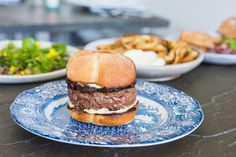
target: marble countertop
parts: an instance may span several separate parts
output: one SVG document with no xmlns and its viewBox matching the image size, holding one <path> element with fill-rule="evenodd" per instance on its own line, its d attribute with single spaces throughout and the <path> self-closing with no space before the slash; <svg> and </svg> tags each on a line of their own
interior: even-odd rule
<svg viewBox="0 0 236 157">
<path fill-rule="evenodd" d="M 0 157 L 39 157 L 43 156 L 48 157 L 54 156 L 58 157 L 69 156 L 79 156 L 84 157 L 91 156 L 99 157 L 103 156 L 112 157 L 130 157 L 132 156 L 139 157 L 145 156 L 152 157 L 156 156 L 167 157 L 235 157 L 236 155 L 236 83 L 236 77 L 235 66 L 216 66 L 203 64 L 193 71 L 175 80 L 164 83 L 184 91 L 199 100 L 202 106 L 205 115 L 205 119 L 202 125 L 194 132 L 188 136 L 177 141 L 161 145 L 135 148 L 95 148 L 65 144 L 48 140 L 34 135 L 22 129 L 14 123 L 11 119 L 9 111 L 9 106 L 17 95 L 22 91 L 42 84 L 43 82 L 31 84 L 11 85 L 0 85 Z"/>
</svg>

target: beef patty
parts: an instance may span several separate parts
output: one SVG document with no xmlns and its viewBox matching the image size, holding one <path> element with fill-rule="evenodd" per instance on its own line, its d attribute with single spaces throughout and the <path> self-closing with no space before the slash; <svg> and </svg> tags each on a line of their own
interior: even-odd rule
<svg viewBox="0 0 236 157">
<path fill-rule="evenodd" d="M 75 107 L 76 109 L 80 110 L 89 109 L 93 109 L 97 110 L 102 108 L 106 108 L 110 110 L 111 111 L 115 111 L 125 107 L 131 106 L 130 105 L 135 101 L 136 97 L 136 89 L 134 88 L 130 88 L 118 91 L 118 92 L 105 93 L 101 92 L 83 93 L 82 93 L 78 90 L 73 90 L 69 88 L 68 91 L 69 98 L 71 102 Z"/>
<path fill-rule="evenodd" d="M 84 111 L 84 109 L 92 109 L 97 110 L 102 108 L 106 108 L 111 111 L 115 111 L 129 106 L 135 101 L 136 97 L 136 91 L 135 86 L 134 88 L 135 83 L 125 87 L 113 88 L 107 88 L 103 87 L 98 89 L 99 88 L 90 87 L 85 84 L 78 83 L 68 80 L 67 79 L 68 89 L 68 95 L 71 102 L 75 107 L 74 108 L 81 111 Z"/>
</svg>

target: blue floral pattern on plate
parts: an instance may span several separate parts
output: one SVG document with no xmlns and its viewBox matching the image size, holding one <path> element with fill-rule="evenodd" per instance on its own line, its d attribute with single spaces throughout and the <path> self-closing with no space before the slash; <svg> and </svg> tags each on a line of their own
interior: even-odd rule
<svg viewBox="0 0 236 157">
<path fill-rule="evenodd" d="M 11 116 L 18 125 L 30 132 L 45 138 L 66 143 L 89 146 L 112 147 L 131 147 L 152 145 L 165 143 L 179 139 L 193 132 L 202 122 L 204 118 L 203 112 L 198 101 L 182 92 L 169 86 L 145 82 L 138 80 L 136 86 L 138 92 L 139 108 L 135 119 L 129 124 L 124 126 L 110 127 L 98 126 L 91 124 L 82 123 L 71 119 L 67 111 L 67 103 L 68 99 L 67 92 L 67 86 L 65 81 L 58 81 L 47 83 L 38 87 L 25 91 L 18 95 L 17 97 L 10 107 Z"/>
</svg>

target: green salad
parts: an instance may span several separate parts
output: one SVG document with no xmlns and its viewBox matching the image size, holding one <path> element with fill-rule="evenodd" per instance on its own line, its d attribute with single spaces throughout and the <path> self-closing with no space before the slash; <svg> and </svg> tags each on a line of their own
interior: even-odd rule
<svg viewBox="0 0 236 157">
<path fill-rule="evenodd" d="M 0 50 L 0 74 L 5 75 L 25 75 L 36 74 L 45 73 L 65 68 L 68 58 L 67 49 L 65 44 L 53 44 L 51 47 L 47 48 L 41 48 L 40 46 L 40 42 L 36 42 L 34 39 L 30 38 L 24 38 L 22 42 L 22 44 L 21 48 L 17 48 L 14 44 L 10 42 L 5 48 L 1 49 Z"/>
</svg>

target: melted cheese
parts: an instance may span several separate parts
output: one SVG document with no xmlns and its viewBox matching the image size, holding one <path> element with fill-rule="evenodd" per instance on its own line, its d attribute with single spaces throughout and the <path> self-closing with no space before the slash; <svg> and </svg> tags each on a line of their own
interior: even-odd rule
<svg viewBox="0 0 236 157">
<path fill-rule="evenodd" d="M 137 99 L 129 106 L 115 111 L 111 111 L 106 108 L 102 108 L 97 110 L 93 109 L 85 109 L 84 111 L 90 114 L 110 114 L 119 113 L 123 113 L 127 111 L 133 107 L 137 104 Z M 75 107 L 69 100 L 69 107 L 73 108 Z"/>
<path fill-rule="evenodd" d="M 80 84 L 82 86 L 88 85 L 87 86 L 99 89 L 99 88 L 103 88 L 103 87 L 96 84 L 87 84 L 77 83 Z"/>
<path fill-rule="evenodd" d="M 70 100 L 69 100 L 68 104 L 70 108 L 75 108 L 74 104 L 72 104 Z"/>
<path fill-rule="evenodd" d="M 86 84 L 90 87 L 97 88 L 101 88 L 103 87 L 96 84 Z"/>
<path fill-rule="evenodd" d="M 110 110 L 106 108 L 102 108 L 97 110 L 91 109 L 85 109 L 84 111 L 90 114 L 110 114 L 119 113 L 123 113 L 127 111 L 133 107 L 137 104 L 137 100 L 135 100 L 130 106 L 117 110 L 114 111 L 110 111 Z"/>
</svg>

